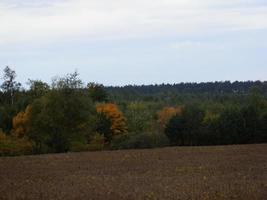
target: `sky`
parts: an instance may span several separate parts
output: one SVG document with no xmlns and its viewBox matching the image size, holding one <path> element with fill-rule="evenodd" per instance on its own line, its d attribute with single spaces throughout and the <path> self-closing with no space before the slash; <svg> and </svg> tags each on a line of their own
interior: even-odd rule
<svg viewBox="0 0 267 200">
<path fill-rule="evenodd" d="M 108 0 L 0 0 L 0 70 L 8 65 L 17 72 L 18 80 L 24 84 L 29 79 L 36 79 L 50 82 L 52 77 L 71 73 L 77 70 L 84 82 L 97 82 L 105 85 L 150 84 L 192 82 L 251 80 L 266 80 L 267 74 L 267 0 L 261 0 Z"/>
</svg>

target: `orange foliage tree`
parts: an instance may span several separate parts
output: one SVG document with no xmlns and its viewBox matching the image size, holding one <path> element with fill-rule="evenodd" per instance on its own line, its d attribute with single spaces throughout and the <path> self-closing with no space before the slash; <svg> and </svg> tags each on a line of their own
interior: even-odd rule
<svg viewBox="0 0 267 200">
<path fill-rule="evenodd" d="M 17 114 L 13 119 L 13 126 L 12 135 L 18 138 L 23 138 L 29 130 L 30 126 L 30 116 L 32 111 L 32 107 L 30 106 L 28 106 L 25 111 L 22 111 Z"/>
<path fill-rule="evenodd" d="M 31 113 L 31 106 L 28 106 L 25 111 L 26 112 L 23 111 L 17 114 L 13 119 L 13 128 L 11 134 L 12 135 L 7 135 L 0 130 L 0 156 L 10 156 L 21 155 L 32 154 L 33 150 L 33 145 L 32 141 L 30 141 L 26 135 L 29 130 L 30 127 L 29 122 L 30 122 L 29 117 Z"/>
<path fill-rule="evenodd" d="M 164 129 L 166 125 L 173 116 L 177 114 L 182 114 L 182 109 L 183 111 L 182 107 L 165 107 L 160 111 L 158 113 L 158 122 L 160 126 L 160 128 Z"/>
<path fill-rule="evenodd" d="M 116 105 L 111 103 L 106 103 L 108 104 L 98 104 L 96 107 L 97 113 L 105 115 L 105 117 L 111 121 L 111 126 L 110 128 L 112 135 L 113 136 L 125 134 L 127 133 L 127 128 L 126 119 L 123 114 Z"/>
</svg>

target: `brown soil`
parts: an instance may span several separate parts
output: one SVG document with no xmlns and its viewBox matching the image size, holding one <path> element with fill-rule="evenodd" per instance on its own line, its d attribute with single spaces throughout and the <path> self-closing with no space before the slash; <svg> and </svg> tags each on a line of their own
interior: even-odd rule
<svg viewBox="0 0 267 200">
<path fill-rule="evenodd" d="M 133 199 L 148 200 L 161 199 L 165 200 L 172 199 L 183 199 L 187 200 L 192 199 L 208 199 L 212 200 L 221 199 L 230 199 L 251 200 L 258 199 L 262 200 L 267 199 L 267 144 L 260 145 L 244 145 L 209 147 L 186 147 L 168 148 L 148 150 L 134 150 L 78 153 L 58 154 L 35 156 L 13 157 L 0 158 L 0 200 L 7 200 L 15 199 L 19 200 L 38 199 L 42 200 L 53 199 L 90 199 L 117 200 L 122 199 L 129 200 Z"/>
</svg>

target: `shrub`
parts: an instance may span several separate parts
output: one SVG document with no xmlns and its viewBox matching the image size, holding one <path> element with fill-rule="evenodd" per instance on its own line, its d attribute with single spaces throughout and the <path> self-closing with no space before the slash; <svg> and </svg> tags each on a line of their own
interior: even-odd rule
<svg viewBox="0 0 267 200">
<path fill-rule="evenodd" d="M 94 151 L 103 150 L 105 146 L 105 137 L 102 135 L 97 133 L 91 140 L 89 144 L 87 145 L 87 149 L 90 151 Z"/>
<path fill-rule="evenodd" d="M 8 136 L 3 133 L 0 133 L 0 156 L 12 156 L 25 155 L 32 154 L 33 150 L 33 144 L 28 140 L 24 138 L 20 139 L 15 138 Z"/>
<path fill-rule="evenodd" d="M 112 141 L 111 144 L 111 148 L 114 149 L 137 149 L 150 148 L 163 147 L 169 145 L 167 137 L 164 134 L 160 133 L 139 133 L 141 134 L 132 133 L 127 135 L 115 137 Z"/>
<path fill-rule="evenodd" d="M 104 149 L 105 145 L 105 137 L 102 135 L 98 133 L 96 133 L 93 137 L 92 135 L 89 143 L 84 141 L 85 140 L 75 141 L 71 142 L 70 152 L 75 152 L 92 151 L 100 151 Z"/>
<path fill-rule="evenodd" d="M 75 142 L 71 142 L 70 152 L 78 152 L 87 151 L 88 149 L 88 144 L 84 143 L 85 142 L 76 141 Z"/>
</svg>

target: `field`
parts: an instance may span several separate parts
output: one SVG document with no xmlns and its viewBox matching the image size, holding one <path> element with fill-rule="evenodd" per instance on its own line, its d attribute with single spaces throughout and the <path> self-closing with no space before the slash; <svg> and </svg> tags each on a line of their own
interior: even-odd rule
<svg viewBox="0 0 267 200">
<path fill-rule="evenodd" d="M 241 199 L 239 200 L 267 199 L 267 144 L 260 145 L 244 145 L 209 147 L 186 147 L 168 148 L 149 150 L 135 150 L 56 154 L 36 156 L 12 157 L 0 158 L 0 200 L 27 199 L 97 199 L 110 199 L 114 200 L 125 199 L 129 200 L 134 199 L 140 200 L 169 199 Z"/>
</svg>

